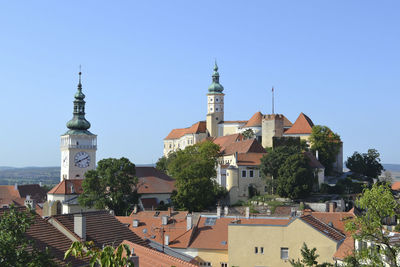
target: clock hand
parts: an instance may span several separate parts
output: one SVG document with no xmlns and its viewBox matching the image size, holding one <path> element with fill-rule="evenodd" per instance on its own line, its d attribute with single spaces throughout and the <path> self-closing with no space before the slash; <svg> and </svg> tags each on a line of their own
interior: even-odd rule
<svg viewBox="0 0 400 267">
<path fill-rule="evenodd" d="M 84 158 L 76 162 L 78 163 L 89 158 L 88 156 Z"/>
</svg>

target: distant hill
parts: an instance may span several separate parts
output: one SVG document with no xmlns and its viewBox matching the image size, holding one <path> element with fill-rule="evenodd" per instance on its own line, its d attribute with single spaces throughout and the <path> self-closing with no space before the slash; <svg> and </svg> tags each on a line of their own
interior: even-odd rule
<svg viewBox="0 0 400 267">
<path fill-rule="evenodd" d="M 396 172 L 400 172 L 400 164 L 382 164 L 385 169 L 386 170 Z"/>
<path fill-rule="evenodd" d="M 0 166 L 0 185 L 14 185 L 15 183 L 22 184 L 37 184 L 41 181 L 43 185 L 54 185 L 58 183 L 60 179 L 60 167 L 29 167 L 19 168 Z"/>
</svg>

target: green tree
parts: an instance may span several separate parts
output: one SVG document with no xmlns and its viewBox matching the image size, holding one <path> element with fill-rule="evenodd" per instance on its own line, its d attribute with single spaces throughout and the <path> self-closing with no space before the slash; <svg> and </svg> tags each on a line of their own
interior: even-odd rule
<svg viewBox="0 0 400 267">
<path fill-rule="evenodd" d="M 272 177 L 276 179 L 278 177 L 278 173 L 280 168 L 284 163 L 288 157 L 292 155 L 300 152 L 300 151 L 299 147 L 293 146 L 280 146 L 273 149 L 268 149 L 266 154 L 261 158 L 261 161 L 260 170 L 264 179 L 269 179 L 267 178 L 272 176 Z"/>
<path fill-rule="evenodd" d="M 78 199 L 80 205 L 88 207 L 94 207 L 98 209 L 109 209 L 114 211 L 116 215 L 122 216 L 133 209 L 134 204 L 136 204 L 138 200 L 137 188 L 136 188 L 138 180 L 135 176 L 135 165 L 126 158 L 115 159 L 113 158 L 99 160 L 96 170 L 91 170 L 86 173 L 82 184 L 83 192 Z"/>
<path fill-rule="evenodd" d="M 176 185 L 177 191 L 174 192 L 171 198 L 175 206 L 180 209 L 186 209 L 190 211 L 200 211 L 216 203 L 217 199 L 221 197 L 225 194 L 225 190 L 217 184 L 214 178 L 217 174 L 215 169 L 220 148 L 219 146 L 209 141 L 205 141 L 185 148 L 184 150 L 178 150 L 175 156 L 168 165 L 168 173 L 176 179 Z"/>
<path fill-rule="evenodd" d="M 376 149 L 368 149 L 368 152 L 360 154 L 361 153 L 355 152 L 350 158 L 349 156 L 346 162 L 346 167 L 350 169 L 352 172 L 366 176 L 372 178 L 377 178 L 381 174 L 384 169 L 380 162 L 380 155 Z"/>
<path fill-rule="evenodd" d="M 170 152 L 168 155 L 168 157 L 164 156 L 160 157 L 156 163 L 156 169 L 157 169 L 163 172 L 168 174 L 168 166 L 171 161 L 176 157 L 176 152 Z"/>
<path fill-rule="evenodd" d="M 292 259 L 289 261 L 292 266 L 297 267 L 302 267 L 306 266 L 313 267 L 323 267 L 334 266 L 330 263 L 326 263 L 318 264 L 317 258 L 320 256 L 316 253 L 316 248 L 310 249 L 308 247 L 304 242 L 303 245 L 301 249 L 302 260 L 300 262 L 299 258 L 296 262 Z"/>
<path fill-rule="evenodd" d="M 128 245 L 124 244 L 120 244 L 116 249 L 110 246 L 106 246 L 102 249 L 95 247 L 92 241 L 82 243 L 75 240 L 71 245 L 69 249 L 65 252 L 64 259 L 66 259 L 71 255 L 77 258 L 83 258 L 87 257 L 91 259 L 89 265 L 91 267 L 99 266 L 100 267 L 130 267 L 135 265 L 129 259 L 131 253 Z"/>
<path fill-rule="evenodd" d="M 354 255 L 346 260 L 350 263 L 358 262 L 352 266 L 364 266 L 363 263 L 367 266 L 382 266 L 383 258 L 391 266 L 399 266 L 397 259 L 400 247 L 391 242 L 391 238 L 388 231 L 385 231 L 383 221 L 386 217 L 391 217 L 395 215 L 395 210 L 399 207 L 391 192 L 391 191 L 387 184 L 374 184 L 371 189 L 367 188 L 364 189 L 361 197 L 356 201 L 356 205 L 363 210 L 362 214 L 354 218 L 346 224 L 346 230 L 351 232 L 355 240 L 362 242 L 371 242 L 375 245 L 368 247 L 364 247 L 358 251 L 355 251 Z"/>
<path fill-rule="evenodd" d="M 341 145 L 341 140 L 339 135 L 333 132 L 326 126 L 317 125 L 312 128 L 312 132 L 310 138 L 311 147 L 311 151 L 315 153 L 318 151 L 318 158 L 321 163 L 325 168 L 325 174 L 331 174 L 333 169 L 333 163 L 335 163 L 337 154 L 339 153 Z"/>
<path fill-rule="evenodd" d="M 251 129 L 246 129 L 242 134 L 245 140 L 246 139 L 250 139 L 255 137 L 255 134 L 253 130 Z"/>
<path fill-rule="evenodd" d="M 34 222 L 34 212 L 29 210 L 24 211 L 16 209 L 13 205 L 7 210 L 5 210 L 0 219 L 0 266 L 9 267 L 21 267 L 26 266 L 30 267 L 39 266 L 56 266 L 48 250 L 41 251 L 36 248 L 33 241 L 27 239 L 26 232 Z"/>
<path fill-rule="evenodd" d="M 277 192 L 280 196 L 284 197 L 288 197 L 292 199 L 303 198 L 308 196 L 312 189 L 314 184 L 314 177 L 312 169 L 308 164 L 308 160 L 303 153 L 298 153 L 292 155 L 288 157 L 279 169 L 278 173 L 277 186 Z"/>
</svg>

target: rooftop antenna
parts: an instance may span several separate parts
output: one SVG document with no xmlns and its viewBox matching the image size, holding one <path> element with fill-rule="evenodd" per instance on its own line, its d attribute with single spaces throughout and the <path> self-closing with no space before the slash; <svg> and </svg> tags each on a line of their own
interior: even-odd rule
<svg viewBox="0 0 400 267">
<path fill-rule="evenodd" d="M 272 114 L 274 114 L 274 88 L 272 85 Z"/>
</svg>

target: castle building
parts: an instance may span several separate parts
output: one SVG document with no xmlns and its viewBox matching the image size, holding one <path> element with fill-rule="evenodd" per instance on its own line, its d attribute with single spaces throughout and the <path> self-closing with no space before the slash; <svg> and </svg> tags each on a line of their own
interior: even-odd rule
<svg viewBox="0 0 400 267">
<path fill-rule="evenodd" d="M 255 190 L 261 193 L 265 193 L 267 188 L 265 183 L 260 174 L 259 167 L 262 156 L 266 153 L 265 148 L 273 147 L 275 138 L 290 137 L 298 137 L 308 141 L 314 125 L 311 119 L 302 112 L 293 125 L 283 114 L 264 114 L 257 112 L 248 120 L 225 121 L 224 118 L 224 88 L 220 83 L 220 76 L 216 62 L 212 76 L 212 82 L 208 89 L 207 98 L 207 113 L 205 121 L 200 121 L 187 128 L 173 129 L 164 140 L 164 147 L 163 154 L 167 157 L 172 152 L 200 142 L 208 138 L 221 147 L 221 155 L 218 161 L 217 174 L 216 178 L 219 184 L 229 190 L 230 202 L 234 203 L 239 200 L 245 200 L 251 197 L 251 190 Z M 324 168 L 310 152 L 307 156 L 312 158 L 311 160 L 313 167 L 318 175 L 318 180 L 320 184 L 324 181 Z M 252 133 L 250 137 L 245 135 L 248 132 Z M 336 167 L 340 169 L 341 165 Z"/>
<path fill-rule="evenodd" d="M 96 169 L 97 136 L 89 131 L 90 124 L 85 117 L 85 96 L 82 91 L 81 72 L 79 72 L 79 80 L 76 93 L 74 97 L 73 106 L 73 118 L 65 124 L 69 130 L 61 136 L 61 162 L 60 183 L 48 192 L 47 202 L 43 206 L 43 215 L 46 216 L 92 210 L 80 206 L 77 200 L 78 196 L 82 193 L 82 189 L 81 185 L 87 171 Z"/>
</svg>

